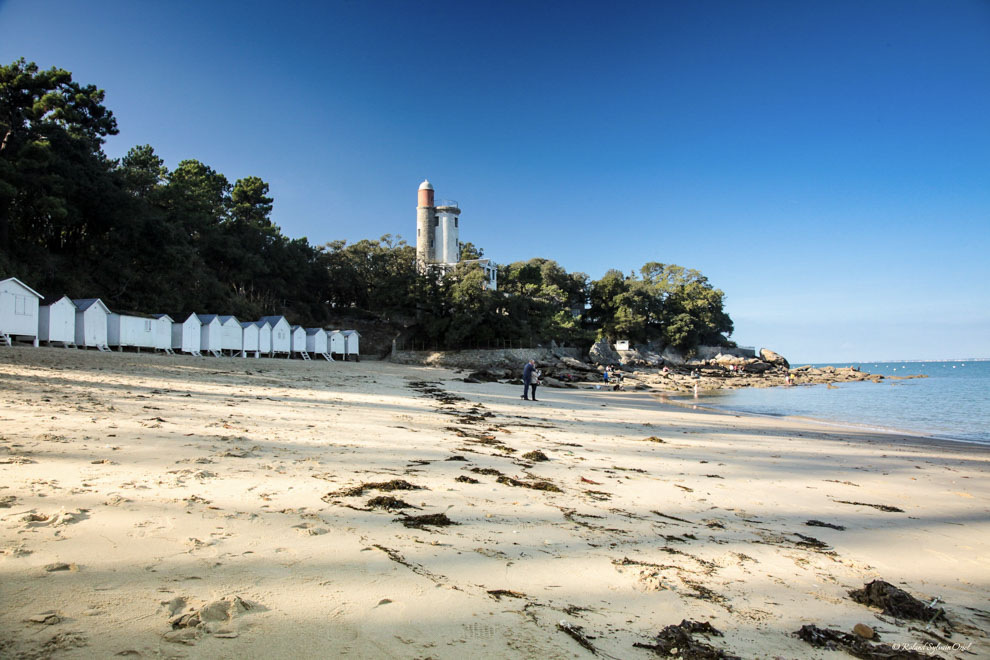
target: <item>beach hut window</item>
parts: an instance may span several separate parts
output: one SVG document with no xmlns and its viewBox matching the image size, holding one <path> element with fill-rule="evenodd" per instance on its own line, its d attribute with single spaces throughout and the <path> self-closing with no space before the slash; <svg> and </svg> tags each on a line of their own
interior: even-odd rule
<svg viewBox="0 0 990 660">
<path fill-rule="evenodd" d="M 152 329 L 151 324 L 151 320 L 145 320 L 144 323 L 144 330 L 149 333 Z"/>
</svg>

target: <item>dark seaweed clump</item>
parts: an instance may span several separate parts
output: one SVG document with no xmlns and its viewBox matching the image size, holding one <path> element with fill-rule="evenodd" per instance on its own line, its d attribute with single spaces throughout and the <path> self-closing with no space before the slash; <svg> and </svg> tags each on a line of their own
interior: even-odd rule
<svg viewBox="0 0 990 660">
<path fill-rule="evenodd" d="M 895 617 L 922 620 L 928 622 L 940 618 L 944 618 L 944 613 L 942 609 L 932 607 L 915 598 L 903 590 L 882 580 L 875 580 L 864 585 L 863 589 L 853 590 L 849 592 L 850 597 L 855 601 L 864 605 L 880 608 L 884 614 Z"/>
<path fill-rule="evenodd" d="M 564 492 L 558 486 L 548 481 L 541 481 L 527 482 L 502 475 L 496 481 L 499 483 L 512 486 L 521 487 L 549 492 Z"/>
<path fill-rule="evenodd" d="M 667 626 L 656 635 L 653 644 L 634 643 L 635 647 L 653 650 L 657 655 L 668 657 L 674 655 L 685 660 L 739 660 L 738 656 L 731 655 L 722 650 L 700 641 L 694 639 L 693 634 L 722 637 L 722 633 L 713 627 L 710 623 L 683 620 L 680 624 Z"/>
<path fill-rule="evenodd" d="M 414 485 L 402 479 L 395 479 L 387 482 L 368 482 L 352 487 L 339 490 L 328 494 L 328 496 L 346 497 L 363 495 L 367 490 L 377 490 L 386 492 L 399 491 L 420 490 L 425 488 Z"/>
<path fill-rule="evenodd" d="M 398 498 L 390 496 L 377 496 L 367 501 L 367 507 L 374 509 L 383 509 L 387 511 L 394 511 L 409 508 L 418 508 Z"/>
<path fill-rule="evenodd" d="M 417 516 L 405 516 L 394 520 L 402 523 L 403 525 L 409 528 L 423 529 L 428 526 L 441 527 L 460 524 L 449 519 L 444 512 L 436 514 L 428 514 Z"/>
<path fill-rule="evenodd" d="M 846 633 L 838 630 L 818 627 L 812 624 L 807 624 L 793 634 L 800 639 L 817 648 L 822 648 L 830 650 L 841 650 L 855 657 L 867 660 L 916 659 L 929 659 L 936 657 L 905 648 L 896 649 L 886 644 L 874 644 L 854 634 Z"/>
</svg>

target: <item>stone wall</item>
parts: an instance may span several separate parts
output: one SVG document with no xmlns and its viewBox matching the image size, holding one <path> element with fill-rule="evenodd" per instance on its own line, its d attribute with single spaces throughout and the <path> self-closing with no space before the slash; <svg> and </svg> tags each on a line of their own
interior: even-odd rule
<svg viewBox="0 0 990 660">
<path fill-rule="evenodd" d="M 756 357 L 755 349 L 738 347 L 734 348 L 719 346 L 698 346 L 696 350 L 696 357 L 700 359 L 711 359 L 720 354 L 746 358 L 751 358 Z"/>
<path fill-rule="evenodd" d="M 556 363 L 560 357 L 582 358 L 578 348 L 536 348 L 534 349 L 513 349 L 442 351 L 394 351 L 389 358 L 390 361 L 405 364 L 414 364 L 428 366 L 477 370 L 494 368 L 520 370 L 529 359 L 535 359 L 538 364 Z"/>
</svg>

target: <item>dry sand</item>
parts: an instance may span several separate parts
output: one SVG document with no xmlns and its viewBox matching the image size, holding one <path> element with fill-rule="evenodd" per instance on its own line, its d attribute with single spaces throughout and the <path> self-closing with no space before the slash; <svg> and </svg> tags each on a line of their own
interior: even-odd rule
<svg viewBox="0 0 990 660">
<path fill-rule="evenodd" d="M 649 395 L 540 389 L 541 402 L 521 402 L 516 386 L 460 383 L 451 371 L 376 362 L 345 363 L 172 357 L 19 347 L 0 350 L 0 657 L 378 658 L 591 658 L 578 636 L 606 658 L 654 658 L 643 648 L 661 628 L 688 619 L 709 622 L 725 635 L 695 637 L 741 657 L 846 657 L 837 652 L 818 650 L 791 634 L 807 623 L 849 631 L 859 622 L 874 627 L 888 644 L 935 644 L 939 636 L 970 650 L 940 652 L 945 657 L 990 657 L 990 490 L 987 448 L 868 434 L 796 420 L 738 416 L 659 405 Z M 940 598 L 953 627 L 897 619 L 853 601 L 847 593 L 880 577 L 923 599 Z M 347 495 L 346 488 L 400 479 L 421 489 Z M 405 516 L 445 514 L 456 526 L 405 527 Z M 390 495 L 414 507 L 401 512 L 368 508 L 369 499 Z M 536 449 L 550 460 L 534 463 L 522 456 Z M 904 512 L 885 512 L 868 505 L 888 505 Z M 809 519 L 843 527 L 807 526 Z M 528 487 L 550 483 L 562 492 Z"/>
</svg>

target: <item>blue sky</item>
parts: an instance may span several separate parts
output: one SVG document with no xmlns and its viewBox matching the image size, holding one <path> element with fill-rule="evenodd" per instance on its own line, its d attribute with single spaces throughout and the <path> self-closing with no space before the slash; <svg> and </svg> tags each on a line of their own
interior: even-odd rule
<svg viewBox="0 0 990 660">
<path fill-rule="evenodd" d="M 116 158 L 135 145 L 150 143 L 172 168 L 184 158 L 197 158 L 234 180 L 255 174 L 271 184 L 275 220 L 290 237 L 306 236 L 312 244 L 396 234 L 414 238 L 416 187 L 427 176 L 440 196 L 461 202 L 461 239 L 473 242 L 501 264 L 541 256 L 598 279 L 609 267 L 630 272 L 652 260 L 699 269 L 725 294 L 739 344 L 771 347 L 796 362 L 990 356 L 990 3 L 981 1 L 773 2 L 329 2 L 325 3 L 195 2 L 101 2 L 0 0 L 0 62 L 19 58 L 72 71 L 76 80 L 104 88 L 121 130 L 105 147 Z"/>
</svg>

